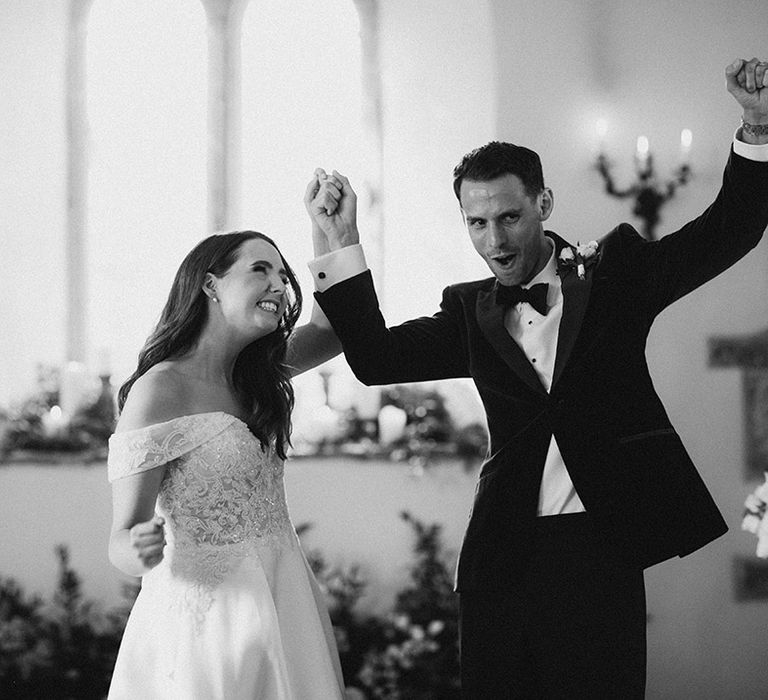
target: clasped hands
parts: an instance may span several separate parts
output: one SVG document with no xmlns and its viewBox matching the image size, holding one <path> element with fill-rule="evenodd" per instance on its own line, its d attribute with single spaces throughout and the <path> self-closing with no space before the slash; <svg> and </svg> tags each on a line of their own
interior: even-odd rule
<svg viewBox="0 0 768 700">
<path fill-rule="evenodd" d="M 305 205 L 313 224 L 313 236 L 316 256 L 360 242 L 357 226 L 357 197 L 347 178 L 334 169 L 330 175 L 321 168 L 317 168 L 312 179 L 307 186 L 304 198 Z"/>
</svg>

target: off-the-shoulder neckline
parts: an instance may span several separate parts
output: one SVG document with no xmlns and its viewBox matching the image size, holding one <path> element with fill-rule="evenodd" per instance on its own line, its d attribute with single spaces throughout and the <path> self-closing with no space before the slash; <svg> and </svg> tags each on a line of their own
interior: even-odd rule
<svg viewBox="0 0 768 700">
<path fill-rule="evenodd" d="M 247 427 L 247 423 L 233 414 L 219 410 L 210 411 L 180 415 L 165 421 L 151 424 L 138 428 L 134 428 L 129 430 L 113 433 L 113 436 L 118 436 L 130 434 L 130 433 L 164 426 L 179 420 L 204 416 L 215 415 L 220 415 L 231 419 Z"/>
</svg>

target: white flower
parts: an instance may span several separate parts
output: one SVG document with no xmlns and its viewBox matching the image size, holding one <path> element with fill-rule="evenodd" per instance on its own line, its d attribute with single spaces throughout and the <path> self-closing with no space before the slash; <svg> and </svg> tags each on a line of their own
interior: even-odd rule
<svg viewBox="0 0 768 700">
<path fill-rule="evenodd" d="M 586 267 L 589 261 L 596 262 L 599 245 L 597 241 L 591 241 L 583 245 L 579 243 L 574 247 L 568 246 L 562 249 L 559 255 L 559 261 L 564 267 L 576 269 L 579 279 L 584 280 Z"/>
<path fill-rule="evenodd" d="M 441 620 L 434 620 L 429 624 L 427 632 L 430 636 L 434 637 L 440 634 L 443 630 L 445 626 L 444 622 Z"/>
<path fill-rule="evenodd" d="M 599 247 L 597 241 L 593 240 L 583 245 L 577 245 L 576 251 L 579 256 L 586 260 L 590 259 L 596 255 Z"/>
<path fill-rule="evenodd" d="M 751 533 L 757 535 L 761 524 L 761 520 L 759 516 L 751 513 L 747 513 L 742 520 L 741 529 Z"/>
<path fill-rule="evenodd" d="M 405 614 L 399 614 L 394 616 L 393 621 L 393 626 L 400 631 L 404 631 L 408 629 L 410 625 L 410 617 Z"/>
<path fill-rule="evenodd" d="M 422 640 L 425 636 L 423 628 L 419 625 L 416 625 L 411 628 L 410 632 L 411 636 L 414 640 Z"/>
<path fill-rule="evenodd" d="M 754 493 L 749 494 L 745 500 L 745 509 L 751 513 L 760 514 L 765 508 L 765 502 L 761 499 Z"/>
<path fill-rule="evenodd" d="M 768 502 L 768 472 L 765 472 L 765 482 L 759 487 L 755 490 L 754 495 L 762 501 L 764 505 Z"/>
</svg>

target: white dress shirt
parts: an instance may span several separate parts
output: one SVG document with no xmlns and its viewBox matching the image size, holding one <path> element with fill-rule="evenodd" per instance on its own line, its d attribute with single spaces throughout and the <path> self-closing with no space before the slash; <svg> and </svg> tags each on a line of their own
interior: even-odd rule
<svg viewBox="0 0 768 700">
<path fill-rule="evenodd" d="M 506 329 L 524 352 L 548 393 L 551 389 L 559 330 L 563 307 L 563 298 L 560 279 L 557 273 L 554 242 L 550 241 L 552 252 L 546 265 L 530 282 L 523 286 L 527 288 L 539 283 L 548 283 L 547 301 L 548 313 L 543 317 L 525 301 L 509 307 L 504 319 Z M 553 434 L 547 452 L 539 495 L 538 516 L 580 512 L 585 510 L 568 473 L 555 438 Z"/>
</svg>

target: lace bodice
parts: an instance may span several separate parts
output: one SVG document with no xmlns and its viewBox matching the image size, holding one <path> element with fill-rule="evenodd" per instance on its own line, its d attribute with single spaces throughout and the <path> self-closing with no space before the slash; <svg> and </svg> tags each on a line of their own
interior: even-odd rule
<svg viewBox="0 0 768 700">
<path fill-rule="evenodd" d="M 144 428 L 112 435 L 109 446 L 108 471 L 110 481 L 164 465 L 167 470 L 160 488 L 157 510 L 167 521 L 166 537 L 177 546 L 192 545 L 229 545 L 258 539 L 264 545 L 291 531 L 283 484 L 283 462 L 271 448 L 264 450 L 245 424 L 234 416 L 221 412 L 185 416 Z"/>
<path fill-rule="evenodd" d="M 164 560 L 146 578 L 168 578 L 186 583 L 171 603 L 194 613 L 200 624 L 212 602 L 214 590 L 243 557 L 265 547 L 272 551 L 299 545 L 289 517 L 283 483 L 284 464 L 272 448 L 263 449 L 260 442 L 240 419 L 224 412 L 211 412 L 180 417 L 166 422 L 114 435 L 109 440 L 108 476 L 110 482 L 162 466 L 166 469 L 159 491 L 156 510 L 165 520 L 166 547 Z"/>
</svg>

